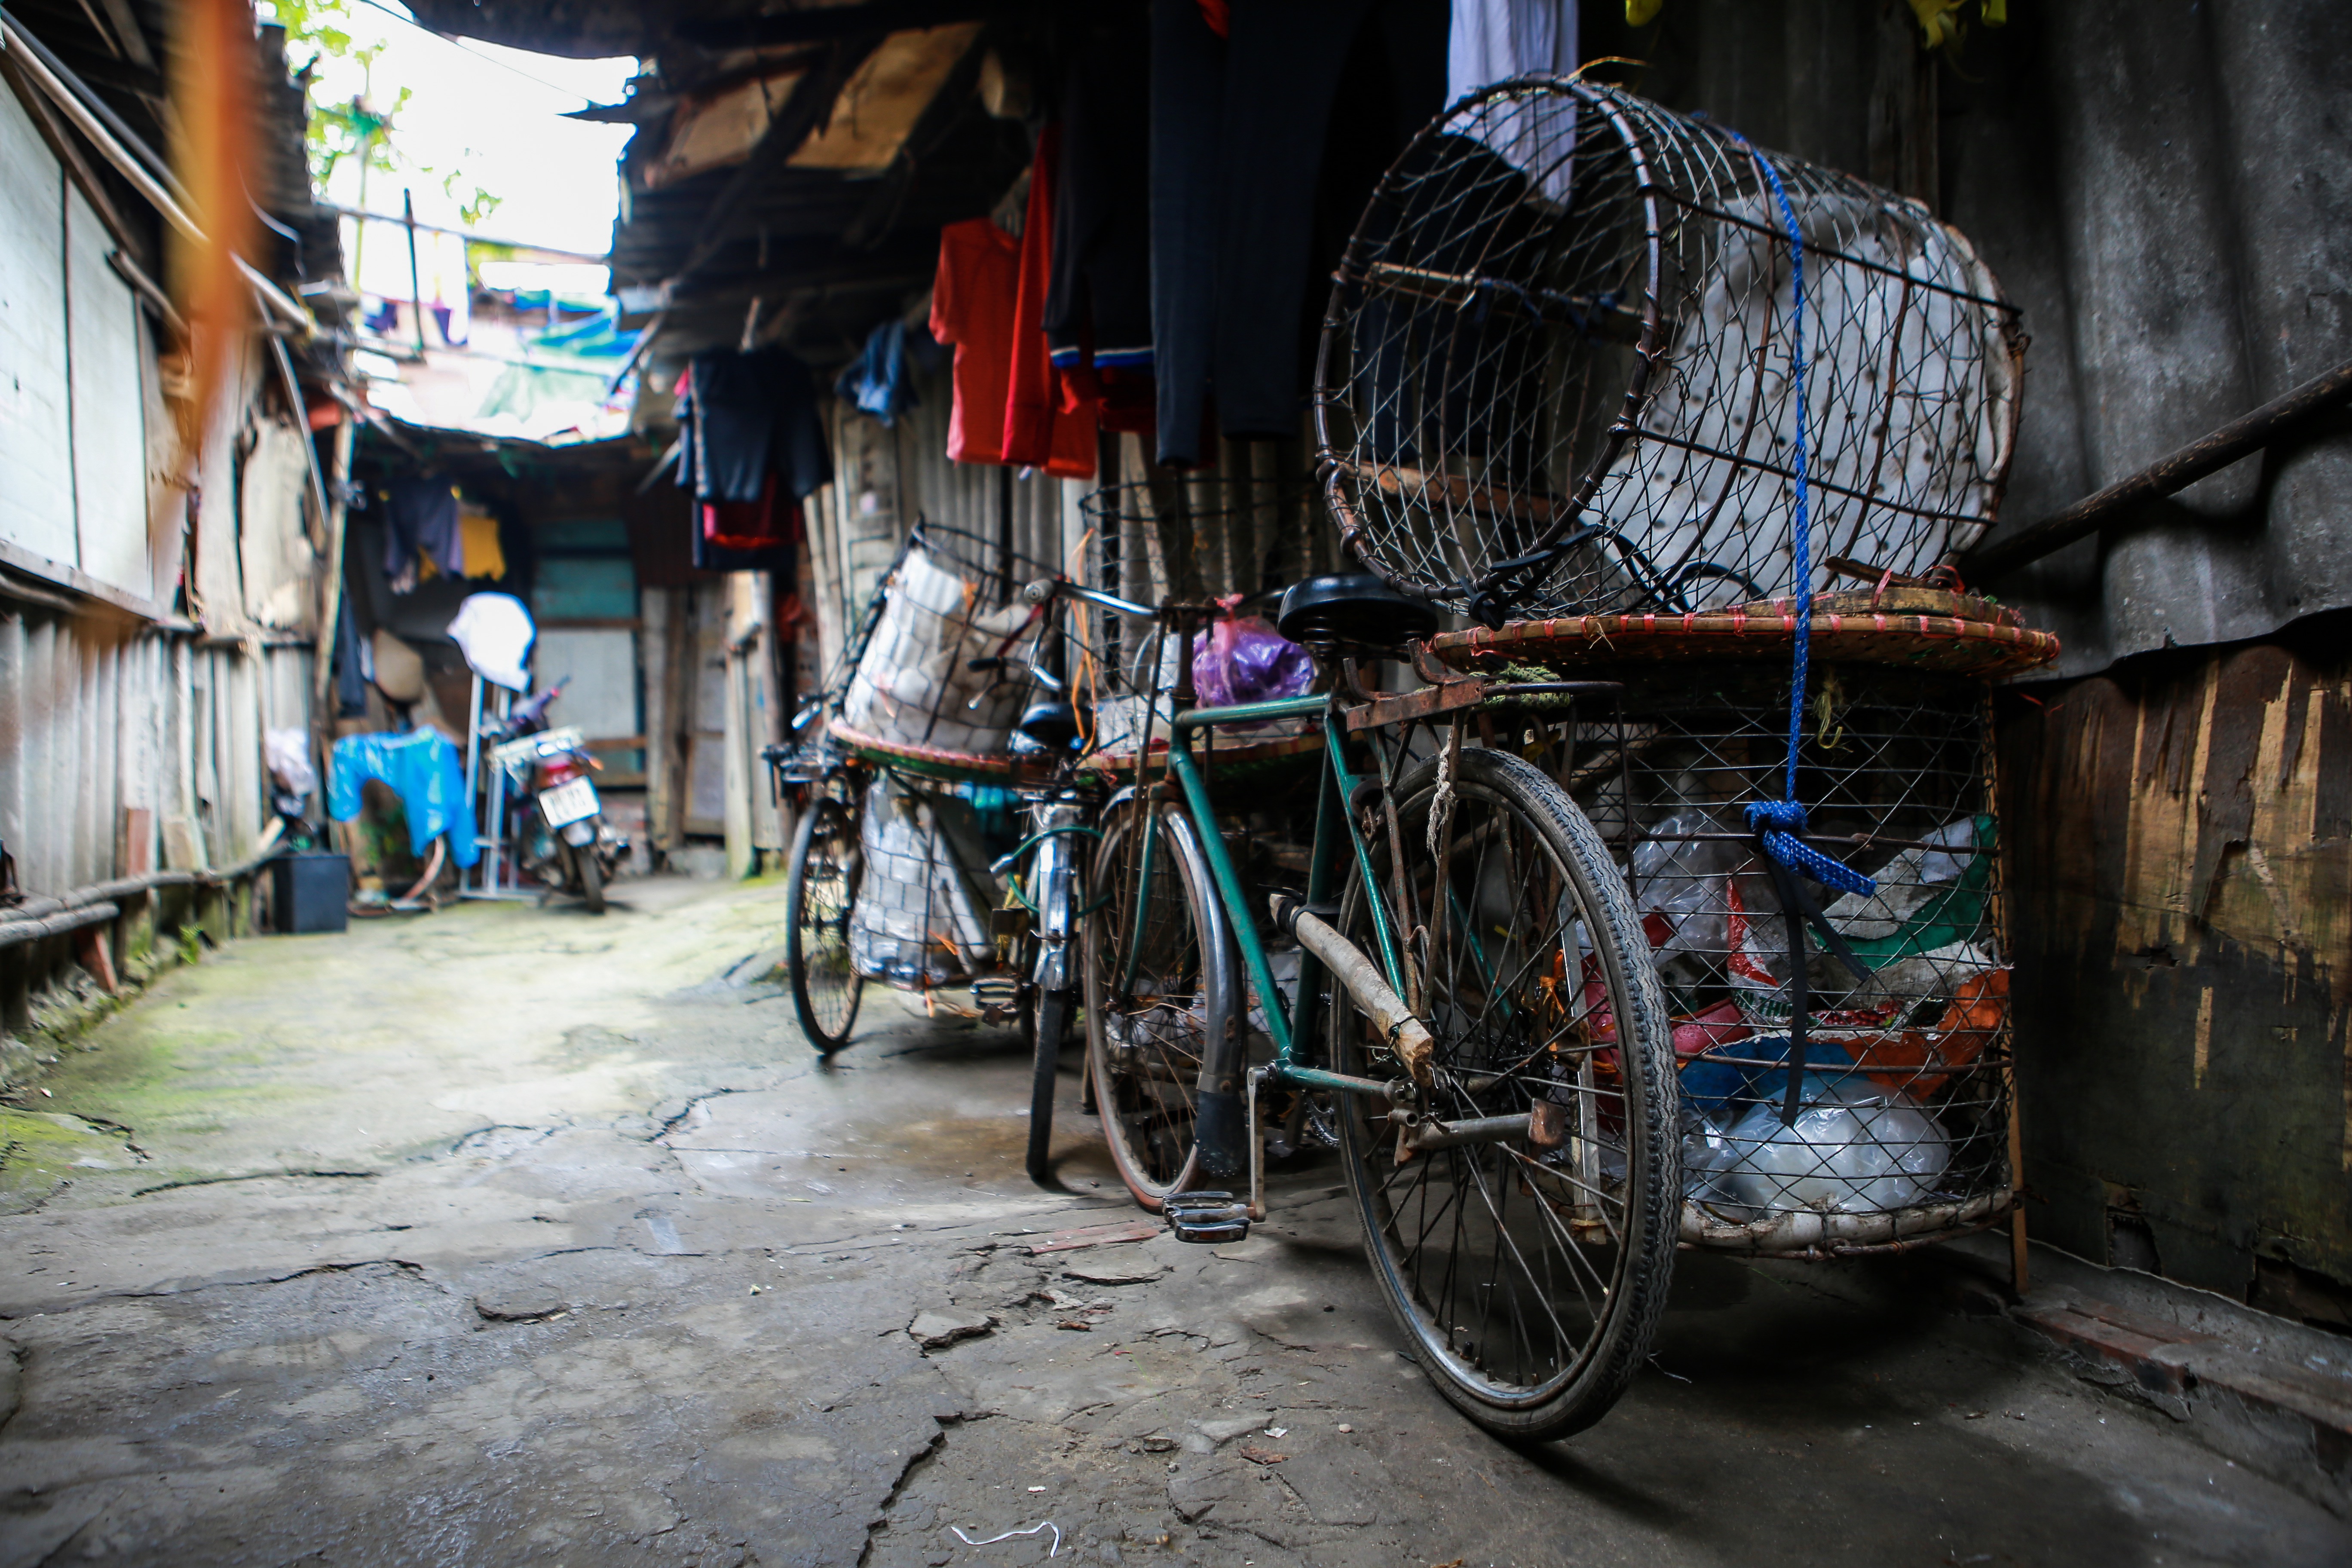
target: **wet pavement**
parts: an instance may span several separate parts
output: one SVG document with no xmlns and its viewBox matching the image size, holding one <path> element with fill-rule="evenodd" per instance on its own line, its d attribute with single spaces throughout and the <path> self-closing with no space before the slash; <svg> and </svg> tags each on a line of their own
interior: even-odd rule
<svg viewBox="0 0 2352 1568">
<path fill-rule="evenodd" d="M 1993 1309 L 1992 1286 L 1946 1254 L 1821 1268 L 1685 1256 L 1655 1365 L 1601 1426 L 1567 1442 L 1514 1450 L 1470 1428 L 1422 1381 L 1372 1290 L 1333 1163 L 1311 1163 L 1277 1179 L 1275 1218 L 1240 1245 L 1189 1248 L 1159 1236 L 1032 1253 L 1059 1235 L 1136 1219 L 1083 1115 L 1071 1051 L 1055 1139 L 1066 1192 L 1039 1193 L 1021 1175 L 1028 1068 L 1010 1034 L 928 1022 L 871 991 L 856 1045 L 830 1068 L 808 1053 L 774 987 L 740 982 L 776 939 L 782 889 L 664 879 L 626 885 L 613 915 L 480 904 L 329 937 L 247 940 L 170 975 L 65 1058 L 8 1123 L 0 1178 L 0 1564 L 1009 1564 L 1042 1562 L 1286 1564 L 2337 1563 L 2352 1559 L 2347 1521 L 2191 1442 L 2163 1415 L 2075 1381 Z"/>
</svg>

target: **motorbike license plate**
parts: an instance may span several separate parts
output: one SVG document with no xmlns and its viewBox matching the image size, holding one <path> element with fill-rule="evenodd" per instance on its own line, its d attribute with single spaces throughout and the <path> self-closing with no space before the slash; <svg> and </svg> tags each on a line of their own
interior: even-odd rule
<svg viewBox="0 0 2352 1568">
<path fill-rule="evenodd" d="M 582 776 L 540 793 L 538 798 L 540 806 L 550 826 L 558 827 L 595 816 L 601 807 L 592 781 Z"/>
</svg>

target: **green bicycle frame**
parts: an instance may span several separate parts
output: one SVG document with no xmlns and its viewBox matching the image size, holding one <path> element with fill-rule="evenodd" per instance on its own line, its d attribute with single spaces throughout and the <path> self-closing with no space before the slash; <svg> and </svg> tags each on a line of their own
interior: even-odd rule
<svg viewBox="0 0 2352 1568">
<path fill-rule="evenodd" d="M 1319 713 L 1324 720 L 1326 753 L 1308 879 L 1307 904 L 1318 907 L 1333 897 L 1341 874 L 1341 856 L 1348 853 L 1369 890 L 1376 887 L 1370 849 L 1346 805 L 1362 779 L 1348 769 L 1342 732 L 1330 697 L 1316 696 L 1209 709 L 1191 709 L 1175 716 L 1169 763 L 1179 782 L 1213 881 L 1261 999 L 1276 1053 L 1267 1081 L 1291 1087 L 1366 1092 L 1366 1081 L 1297 1064 L 1298 1050 L 1312 1042 L 1313 1015 L 1303 1004 L 1317 990 L 1322 966 L 1308 953 L 1302 952 L 1298 991 L 1302 1009 L 1297 1017 L 1276 987 L 1263 941 L 1217 823 L 1206 784 L 1191 752 L 1190 731 Z M 1385 900 L 1374 895 L 1367 899 L 1383 973 L 1392 989 L 1404 991 L 1399 943 Z"/>
</svg>

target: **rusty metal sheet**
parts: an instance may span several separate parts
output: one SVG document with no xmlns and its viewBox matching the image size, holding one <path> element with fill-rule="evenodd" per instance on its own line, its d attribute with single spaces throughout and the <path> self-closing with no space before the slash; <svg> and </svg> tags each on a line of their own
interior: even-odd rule
<svg viewBox="0 0 2352 1568">
<path fill-rule="evenodd" d="M 1352 732 L 1431 717 L 1475 705 L 1486 695 L 1490 683 L 1481 679 L 1472 678 L 1426 687 L 1409 692 L 1382 694 L 1367 705 L 1348 710 L 1346 727 Z"/>
</svg>

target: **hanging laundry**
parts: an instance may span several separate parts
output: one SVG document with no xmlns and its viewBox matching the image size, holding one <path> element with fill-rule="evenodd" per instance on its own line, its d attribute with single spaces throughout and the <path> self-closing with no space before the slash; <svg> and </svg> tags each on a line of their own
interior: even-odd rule
<svg viewBox="0 0 2352 1568">
<path fill-rule="evenodd" d="M 816 407 L 814 381 L 806 365 L 784 349 L 769 347 L 747 354 L 716 351 L 698 356 L 691 363 L 688 416 L 694 420 L 692 484 L 698 499 L 709 501 L 757 501 L 772 467 L 793 500 L 802 500 L 833 479 L 829 446 Z"/>
<path fill-rule="evenodd" d="M 1458 0 L 1453 8 L 1448 44 L 1448 103 L 1486 87 L 1526 75 L 1570 75 L 1580 67 L 1578 0 Z M 1528 105 L 1486 117 L 1479 124 L 1477 137 L 1515 167 L 1536 175 L 1545 194 L 1559 201 L 1569 200 L 1573 162 L 1562 156 L 1558 130 L 1539 107 Z"/>
<path fill-rule="evenodd" d="M 1020 243 L 984 216 L 943 226 L 928 327 L 935 340 L 953 346 L 951 408 L 947 455 L 950 460 L 968 463 L 1002 463 L 1007 395 L 1011 382 L 1013 318 L 1018 294 Z"/>
<path fill-rule="evenodd" d="M 383 493 L 384 538 L 383 569 L 394 595 L 414 593 L 419 580 L 421 556 L 428 560 L 442 574 L 463 575 L 458 492 L 446 479 L 394 479 Z"/>
<path fill-rule="evenodd" d="M 829 444 L 815 405 L 815 382 L 804 363 L 781 348 L 741 353 L 717 352 L 697 356 L 680 381 L 676 405 L 682 426 L 677 482 L 695 492 L 692 556 L 698 570 L 795 572 L 801 500 L 833 479 Z"/>
<path fill-rule="evenodd" d="M 1291 0 L 1291 4 L 1229 6 L 1222 37 L 1199 0 L 1153 0 L 1150 72 L 1153 338 L 1160 460 L 1192 467 L 1213 455 L 1207 416 L 1213 400 L 1223 434 L 1244 440 L 1297 436 L 1302 416 L 1308 299 L 1318 220 L 1351 226 L 1378 170 L 1414 127 L 1437 111 L 1445 8 L 1441 0 Z M 1347 178 L 1327 180 L 1327 146 L 1337 103 L 1351 133 L 1328 159 Z M 1338 102 L 1343 72 L 1350 82 L 1346 102 Z"/>
<path fill-rule="evenodd" d="M 498 580 L 505 577 L 507 566 L 500 541 L 499 518 L 478 505 L 460 499 L 459 527 L 463 575 L 469 578 Z"/>
<path fill-rule="evenodd" d="M 367 686 L 373 679 L 372 651 L 367 641 L 359 636 L 353 616 L 350 594 L 339 595 L 339 609 L 333 657 L 337 718 L 362 717 L 366 711 Z"/>
<path fill-rule="evenodd" d="M 751 552 L 788 548 L 800 541 L 803 516 L 800 503 L 779 498 L 775 477 L 772 474 L 757 501 L 706 501 L 699 503 L 699 528 L 703 541 L 726 551 Z"/>
<path fill-rule="evenodd" d="M 1150 58 L 1150 14 L 1139 7 L 1108 7 L 1085 18 L 1071 48 L 1060 100 L 1062 132 L 1055 191 L 1051 281 L 1044 320 L 1065 405 L 1075 409 L 1091 402 L 1106 429 L 1141 433 L 1154 429 L 1152 384 L 1149 97 L 1135 89 L 1139 65 Z"/>
<path fill-rule="evenodd" d="M 1096 471 L 1096 431 L 1091 407 L 1066 407 L 1053 372 L 1045 322 L 1052 270 L 1055 194 L 1060 159 L 1060 127 L 1049 123 L 1041 133 L 1033 167 L 1020 258 L 1013 332 L 1013 349 L 1002 461 L 1040 468 L 1055 478 L 1087 479 Z"/>
<path fill-rule="evenodd" d="M 923 327 L 895 319 L 871 331 L 858 357 L 845 369 L 835 384 L 835 394 L 864 412 L 875 416 L 886 428 L 894 426 L 899 415 L 920 405 L 911 375 L 914 365 L 929 370 L 937 364 L 939 345 Z"/>
<path fill-rule="evenodd" d="M 411 852 L 422 858 L 434 838 L 446 835 L 449 858 L 460 868 L 470 868 L 479 857 L 475 821 L 457 745 L 438 731 L 427 728 L 404 733 L 378 733 L 347 736 L 334 742 L 327 807 L 334 821 L 350 822 L 360 816 L 362 783 L 372 778 L 384 783 L 400 797 L 408 825 Z"/>
<path fill-rule="evenodd" d="M 1579 24 L 1577 0 L 1454 0 L 1447 47 L 1449 103 L 1487 86 L 1528 74 L 1570 75 L 1578 68 Z"/>
<path fill-rule="evenodd" d="M 525 605 L 510 595 L 480 592 L 467 596 L 447 627 L 447 636 L 459 647 L 470 668 L 486 679 L 517 692 L 528 690 L 530 680 L 527 664 L 536 636 L 535 625 Z"/>
</svg>

